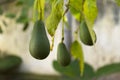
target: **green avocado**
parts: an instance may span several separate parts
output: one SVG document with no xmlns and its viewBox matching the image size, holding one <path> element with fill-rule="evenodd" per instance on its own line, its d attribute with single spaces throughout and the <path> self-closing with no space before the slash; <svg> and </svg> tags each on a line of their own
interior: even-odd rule
<svg viewBox="0 0 120 80">
<path fill-rule="evenodd" d="M 37 21 L 36 21 L 34 26 L 33 29 L 31 38 L 29 46 L 29 49 L 30 53 L 34 58 L 42 60 L 40 59 L 44 59 L 49 55 L 50 51 L 50 44 L 46 33 L 45 26 L 43 22 L 44 21 L 39 20 Z"/>
<path fill-rule="evenodd" d="M 80 32 L 80 39 L 82 42 L 83 43 L 86 45 L 92 46 L 92 44 L 93 46 L 96 41 L 96 35 L 94 31 L 93 32 L 94 36 L 95 34 L 95 40 L 93 42 L 92 37 L 89 30 L 87 25 L 85 21 L 82 21 L 80 27 L 79 31 L 80 29 L 79 34 Z"/>
<path fill-rule="evenodd" d="M 12 55 L 8 55 L 6 56 L 5 56 L 1 58 L 0 59 L 0 73 L 7 73 L 11 72 L 15 70 L 19 67 L 22 62 L 22 59 L 20 57 Z"/>
<path fill-rule="evenodd" d="M 69 52 L 68 52 L 66 47 L 64 43 L 62 42 L 60 43 L 59 44 L 57 50 L 57 59 L 58 63 L 62 65 L 63 66 L 68 66 L 69 65 L 71 61 L 71 57 Z"/>
</svg>

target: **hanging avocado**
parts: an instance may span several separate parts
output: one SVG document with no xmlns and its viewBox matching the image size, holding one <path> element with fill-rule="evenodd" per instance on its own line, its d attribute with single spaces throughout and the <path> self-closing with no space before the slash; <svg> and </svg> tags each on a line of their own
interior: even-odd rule
<svg viewBox="0 0 120 80">
<path fill-rule="evenodd" d="M 57 50 L 57 60 L 59 63 L 60 64 L 63 66 L 66 66 L 70 64 L 71 58 L 71 57 L 68 51 L 67 50 L 67 49 L 64 43 L 62 42 L 60 43 L 59 44 Z"/>
<path fill-rule="evenodd" d="M 50 51 L 50 44 L 45 30 L 45 26 L 43 22 L 44 21 L 39 20 L 37 21 L 36 22 L 33 29 L 31 38 L 29 46 L 29 50 L 32 56 L 37 59 L 44 59 L 49 55 Z"/>
<path fill-rule="evenodd" d="M 85 45 L 89 45 L 90 46 L 94 45 L 95 41 L 96 43 L 96 35 L 94 31 L 92 31 L 95 38 L 93 41 L 92 38 L 92 37 L 89 30 L 87 25 L 85 21 L 82 21 L 80 27 L 80 32 L 79 30 L 80 34 L 80 39 Z"/>
</svg>

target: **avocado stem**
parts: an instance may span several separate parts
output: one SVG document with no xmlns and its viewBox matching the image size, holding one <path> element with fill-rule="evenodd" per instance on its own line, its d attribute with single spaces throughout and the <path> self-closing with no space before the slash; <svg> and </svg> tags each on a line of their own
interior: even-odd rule
<svg viewBox="0 0 120 80">
<path fill-rule="evenodd" d="M 39 0 L 37 1 L 38 5 L 38 10 L 39 14 L 37 15 L 39 15 L 39 19 L 42 20 L 42 14 L 43 16 L 42 11 L 41 0 Z"/>
</svg>

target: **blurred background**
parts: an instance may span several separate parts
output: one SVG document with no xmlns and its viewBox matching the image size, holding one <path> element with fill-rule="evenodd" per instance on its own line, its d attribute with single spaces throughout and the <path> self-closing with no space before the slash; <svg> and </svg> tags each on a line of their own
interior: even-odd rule
<svg viewBox="0 0 120 80">
<path fill-rule="evenodd" d="M 58 28 L 55 35 L 55 39 L 53 51 L 50 52 L 50 54 L 46 59 L 42 60 L 37 60 L 32 57 L 29 52 L 29 43 L 33 26 L 34 24 L 32 19 L 32 15 L 33 7 L 34 0 L 0 0 L 0 53 L 1 59 L 0 66 L 2 66 L 0 69 L 0 80 L 90 80 L 88 79 L 80 79 L 77 74 L 79 74 L 78 70 L 73 69 L 78 67 L 78 62 L 77 60 L 73 61 L 71 65 L 67 68 L 64 69 L 68 70 L 68 72 L 62 71 L 63 67 L 61 67 L 57 64 L 56 59 L 57 46 L 60 41 L 61 37 L 61 24 L 59 24 Z M 115 4 L 114 0 L 97 0 L 97 4 L 99 12 L 98 16 L 95 23 L 94 28 L 95 31 L 97 36 L 97 42 L 94 47 L 88 46 L 87 46 L 81 43 L 83 48 L 85 62 L 86 62 L 87 66 L 86 70 L 90 68 L 90 70 L 96 71 L 100 68 L 110 64 L 114 64 L 112 68 L 113 69 L 117 68 L 116 69 L 116 71 L 112 70 L 110 66 L 111 73 L 111 75 L 104 76 L 104 74 L 97 79 L 96 78 L 96 76 L 92 76 L 93 77 L 95 77 L 91 80 L 116 80 L 120 80 L 120 76 L 119 71 L 120 73 L 119 64 L 116 68 L 115 64 L 115 63 L 119 63 L 120 61 L 120 39 L 120 11 L 119 7 Z M 65 43 L 68 49 L 70 46 L 70 42 L 71 44 L 74 39 L 72 37 L 74 31 L 78 25 L 74 18 L 71 16 L 69 12 L 67 14 L 68 22 L 70 22 L 70 28 L 65 28 Z M 49 0 L 48 1 L 46 0 L 45 17 L 50 13 L 50 9 Z M 87 77 L 91 77 L 92 72 L 86 71 Z M 51 43 L 51 37 L 48 35 L 50 41 Z M 72 66 L 72 64 L 74 64 L 77 66 Z M 7 60 L 9 57 L 11 59 Z M 109 74 L 110 72 L 106 72 Z M 13 64 L 10 63 L 15 63 Z M 71 73 L 76 73 L 74 74 Z"/>
</svg>

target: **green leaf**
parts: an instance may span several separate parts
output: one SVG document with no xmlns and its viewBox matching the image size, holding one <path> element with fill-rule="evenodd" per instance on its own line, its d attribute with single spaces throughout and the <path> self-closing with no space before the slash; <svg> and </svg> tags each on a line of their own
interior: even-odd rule
<svg viewBox="0 0 120 80">
<path fill-rule="evenodd" d="M 84 71 L 84 75 L 83 75 L 81 80 L 93 80 L 93 79 L 95 76 L 95 72 L 93 68 L 91 68 L 93 67 L 86 63 L 84 64 L 85 66 Z"/>
<path fill-rule="evenodd" d="M 29 21 L 28 17 L 24 15 L 21 15 L 17 20 L 18 23 L 25 23 Z"/>
<path fill-rule="evenodd" d="M 6 21 L 4 20 L 2 22 L 6 28 L 7 26 L 8 28 L 8 25 Z"/>
<path fill-rule="evenodd" d="M 27 4 L 28 7 L 32 7 L 34 2 L 34 0 L 24 0 L 25 2 L 25 6 Z M 45 0 L 41 0 L 43 1 Z"/>
<path fill-rule="evenodd" d="M 70 0 L 70 5 L 69 3 L 70 7 L 69 5 L 70 11 L 75 18 L 76 20 L 80 21 L 80 15 L 81 17 L 80 12 L 81 10 L 82 12 L 82 1 L 84 0 Z"/>
<path fill-rule="evenodd" d="M 78 41 L 74 41 L 71 46 L 71 54 L 76 58 L 80 60 L 80 64 L 79 62 L 80 66 L 81 77 L 83 75 L 84 69 L 84 59 L 83 54 L 82 47 Z"/>
<path fill-rule="evenodd" d="M 120 6 L 120 0 L 115 0 L 117 5 Z"/>
<path fill-rule="evenodd" d="M 29 7 L 33 6 L 34 0 L 17 0 L 16 5 L 17 6 L 24 6 Z"/>
<path fill-rule="evenodd" d="M 0 15 L 2 15 L 4 11 L 3 10 L 1 6 L 0 7 Z"/>
<path fill-rule="evenodd" d="M 44 12 L 45 0 L 38 0 L 37 4 L 38 2 L 38 8 L 37 9 L 39 10 L 37 10 L 39 14 L 40 19 L 44 19 Z"/>
<path fill-rule="evenodd" d="M 16 21 L 19 23 L 25 23 L 29 21 L 28 16 L 28 8 L 23 8 L 19 17 Z"/>
<path fill-rule="evenodd" d="M 29 22 L 26 22 L 25 24 L 24 22 L 23 31 L 26 31 L 27 30 L 29 26 Z"/>
<path fill-rule="evenodd" d="M 73 60 L 75 61 L 72 61 L 70 65 L 66 67 L 62 67 L 57 61 L 53 61 L 53 65 L 54 69 L 63 75 L 64 75 L 72 79 L 72 78 L 76 78 L 72 80 L 80 80 L 78 79 L 83 80 L 92 80 L 92 79 L 95 75 L 95 73 L 93 69 L 89 64 L 85 64 L 85 68 L 84 75 L 82 77 L 78 74 L 80 74 L 79 65 L 79 61 L 77 60 Z"/>
<path fill-rule="evenodd" d="M 48 32 L 51 36 L 54 36 L 55 32 L 60 21 L 62 17 L 63 9 L 63 0 L 54 0 L 54 2 L 52 4 L 52 10 L 46 21 L 46 25 Z"/>
<path fill-rule="evenodd" d="M 75 77 L 79 76 L 80 73 L 79 70 L 80 72 L 79 67 L 79 61 L 77 60 L 73 60 L 75 61 L 72 61 L 70 65 L 66 67 L 61 66 L 57 61 L 53 61 L 53 66 L 55 70 L 66 76 L 71 77 Z"/>
<path fill-rule="evenodd" d="M 98 77 L 109 75 L 115 73 L 120 72 L 120 63 L 112 63 L 114 64 L 110 64 L 102 67 L 98 69 L 95 76 Z"/>
<path fill-rule="evenodd" d="M 16 5 L 17 6 L 22 6 L 23 5 L 25 0 L 17 0 Z"/>
<path fill-rule="evenodd" d="M 34 21 L 39 20 L 43 20 L 44 18 L 44 10 L 45 4 L 45 0 L 35 0 L 34 3 L 34 8 L 33 15 L 33 19 Z"/>
<path fill-rule="evenodd" d="M 0 73 L 12 72 L 10 71 L 17 69 L 20 65 L 22 62 L 21 58 L 17 56 L 12 55 L 9 55 L 5 56 L 1 58 L 0 59 Z"/>
<path fill-rule="evenodd" d="M 1 27 L 0 25 L 0 34 L 4 33 L 3 32 L 2 28 Z"/>
<path fill-rule="evenodd" d="M 85 0 L 84 5 L 84 13 L 85 19 L 89 28 L 93 28 L 93 26 L 98 14 L 98 8 L 97 10 L 96 0 Z"/>
<path fill-rule="evenodd" d="M 13 13 L 7 13 L 5 16 L 12 19 L 13 18 L 15 18 L 17 16 Z"/>
</svg>

